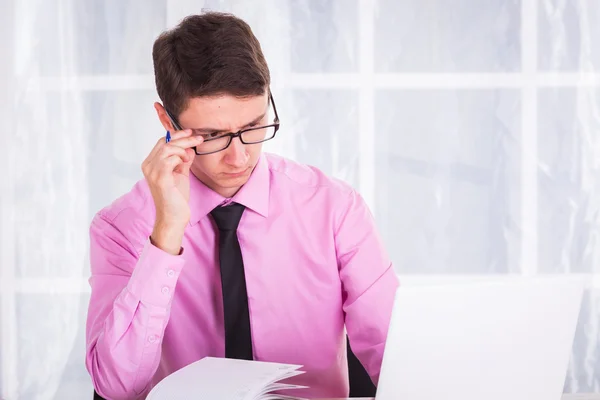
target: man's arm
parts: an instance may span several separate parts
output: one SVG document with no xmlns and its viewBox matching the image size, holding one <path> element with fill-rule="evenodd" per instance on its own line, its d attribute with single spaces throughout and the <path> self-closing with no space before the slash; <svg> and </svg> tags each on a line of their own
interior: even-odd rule
<svg viewBox="0 0 600 400">
<path fill-rule="evenodd" d="M 352 350 L 369 374 L 375 385 L 377 385 L 379 377 L 395 293 L 399 283 L 393 267 L 376 229 L 372 215 L 361 196 L 352 190 L 338 220 L 335 235 L 336 249 L 340 276 L 343 288 L 343 306 L 346 328 Z"/>
<path fill-rule="evenodd" d="M 183 258 L 166 253 L 154 246 L 148 240 L 140 255 L 109 218 L 99 214 L 92 221 L 90 230 L 91 292 L 86 329 L 86 366 L 98 394 L 109 399 L 132 399 L 144 395 L 159 363 L 163 334 L 169 318 L 171 302 L 177 280 L 183 265 Z"/>
</svg>

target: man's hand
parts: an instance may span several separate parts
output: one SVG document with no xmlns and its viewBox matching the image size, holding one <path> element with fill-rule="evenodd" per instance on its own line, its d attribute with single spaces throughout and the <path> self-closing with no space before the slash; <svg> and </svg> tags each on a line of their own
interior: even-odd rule
<svg viewBox="0 0 600 400">
<path fill-rule="evenodd" d="M 190 189 L 189 178 L 190 168 L 195 156 L 192 147 L 197 146 L 204 140 L 199 136 L 192 136 L 191 130 L 181 130 L 171 135 L 171 140 L 168 144 L 162 136 L 142 164 L 142 170 L 148 184 L 155 204 L 156 216 L 154 227 L 151 237 L 152 243 L 157 247 L 176 256 L 180 251 L 185 227 L 189 221 L 190 217 L 189 201 Z"/>
</svg>

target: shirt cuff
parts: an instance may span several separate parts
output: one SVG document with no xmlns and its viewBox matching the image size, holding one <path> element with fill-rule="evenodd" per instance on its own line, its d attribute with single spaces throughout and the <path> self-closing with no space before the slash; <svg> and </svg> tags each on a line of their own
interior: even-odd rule
<svg viewBox="0 0 600 400">
<path fill-rule="evenodd" d="M 130 293 L 134 295 L 142 303 L 166 308 L 170 305 L 178 278 L 184 265 L 184 259 L 179 255 L 176 256 L 168 253 L 154 246 L 148 239 L 141 253 L 127 286 Z"/>
</svg>

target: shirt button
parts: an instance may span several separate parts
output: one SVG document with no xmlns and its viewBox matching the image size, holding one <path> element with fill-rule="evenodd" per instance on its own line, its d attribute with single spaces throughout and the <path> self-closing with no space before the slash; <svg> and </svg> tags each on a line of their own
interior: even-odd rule
<svg viewBox="0 0 600 400">
<path fill-rule="evenodd" d="M 156 335 L 151 335 L 148 339 L 149 342 L 151 343 L 155 343 L 157 340 L 158 339 Z"/>
<path fill-rule="evenodd" d="M 172 270 L 168 270 L 167 274 L 169 277 L 173 277 L 175 276 L 175 272 Z"/>
<path fill-rule="evenodd" d="M 163 289 L 161 290 L 164 295 L 168 295 L 170 291 L 170 289 L 169 288 L 165 286 L 166 287 L 161 288 Z"/>
</svg>

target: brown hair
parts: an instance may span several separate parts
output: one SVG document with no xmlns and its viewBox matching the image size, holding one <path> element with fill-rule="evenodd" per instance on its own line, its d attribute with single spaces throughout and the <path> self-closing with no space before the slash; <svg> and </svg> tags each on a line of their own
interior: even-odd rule
<svg viewBox="0 0 600 400">
<path fill-rule="evenodd" d="M 152 54 L 153 58 L 156 88 L 165 108 L 176 117 L 186 109 L 189 99 L 194 97 L 211 96 L 227 94 L 239 97 L 257 96 L 264 94 L 270 82 L 270 73 L 259 42 L 246 22 L 230 14 L 213 12 L 185 17 L 174 29 L 162 33 L 154 43 Z"/>
</svg>

